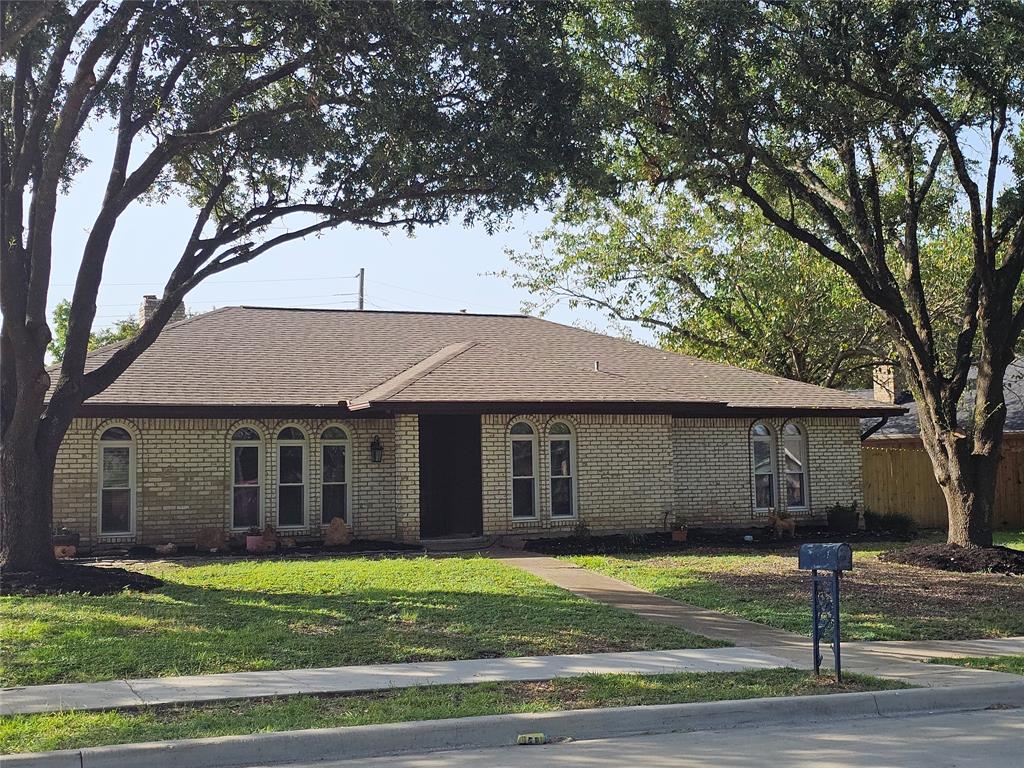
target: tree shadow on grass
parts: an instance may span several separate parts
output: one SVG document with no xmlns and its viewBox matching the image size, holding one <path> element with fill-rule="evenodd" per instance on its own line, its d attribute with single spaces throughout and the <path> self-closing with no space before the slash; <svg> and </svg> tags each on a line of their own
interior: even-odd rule
<svg viewBox="0 0 1024 768">
<path fill-rule="evenodd" d="M 319 667 L 355 664 L 698 647 L 711 643 L 674 628 L 662 625 L 552 589 L 527 589 L 524 594 L 460 591 L 456 589 L 426 590 L 367 588 L 323 594 L 214 588 L 172 582 L 150 594 L 126 593 L 104 597 L 69 595 L 25 601 L 26 620 L 33 622 L 32 636 L 7 648 L 4 685 L 79 681 L 251 670 Z"/>
</svg>

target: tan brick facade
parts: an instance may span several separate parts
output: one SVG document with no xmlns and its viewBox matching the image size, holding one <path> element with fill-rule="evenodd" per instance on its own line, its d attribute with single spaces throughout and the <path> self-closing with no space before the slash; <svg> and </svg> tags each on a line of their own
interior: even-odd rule
<svg viewBox="0 0 1024 768">
<path fill-rule="evenodd" d="M 320 522 L 321 431 L 334 423 L 349 433 L 349 510 L 357 537 L 413 541 L 419 539 L 419 439 L 417 415 L 400 415 L 392 419 L 353 419 L 344 421 L 189 419 L 77 419 L 67 434 L 58 457 L 54 488 L 54 520 L 80 533 L 85 548 L 103 540 L 115 543 L 191 543 L 200 528 L 218 526 L 231 530 L 232 434 L 241 426 L 251 426 L 262 435 L 262 521 L 276 523 L 277 434 L 284 426 L 297 426 L 307 437 L 307 524 L 295 533 L 316 532 Z M 666 415 L 598 415 L 490 414 L 480 417 L 484 534 L 568 535 L 579 522 L 595 533 L 664 529 L 675 517 L 692 526 L 747 526 L 760 523 L 752 508 L 750 429 L 754 419 L 723 418 L 675 419 Z M 856 418 L 794 419 L 807 436 L 809 509 L 796 514 L 817 516 L 834 503 L 848 504 L 861 498 L 859 423 Z M 99 537 L 99 436 L 110 426 L 123 426 L 133 435 L 135 480 L 135 529 L 132 535 Z M 537 516 L 530 519 L 512 519 L 510 426 L 519 419 L 529 422 L 535 430 Z M 550 430 L 553 421 L 565 422 L 573 432 L 575 516 L 551 519 Z M 381 463 L 371 462 L 369 447 L 373 435 L 380 435 L 385 453 Z M 776 445 L 778 498 L 784 498 L 781 442 Z M 785 420 L 766 419 L 777 441 Z"/>
</svg>

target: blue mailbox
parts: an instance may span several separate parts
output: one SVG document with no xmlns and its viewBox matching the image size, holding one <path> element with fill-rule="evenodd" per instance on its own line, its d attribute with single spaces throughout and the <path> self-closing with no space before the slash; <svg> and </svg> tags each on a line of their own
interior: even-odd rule
<svg viewBox="0 0 1024 768">
<path fill-rule="evenodd" d="M 821 544 L 805 544 L 800 547 L 799 554 L 799 568 L 803 570 L 819 570 L 842 571 L 852 570 L 852 549 L 850 545 L 845 543 L 825 543 Z"/>
<path fill-rule="evenodd" d="M 821 636 L 831 636 L 830 643 L 834 657 L 834 665 L 837 682 L 841 682 L 840 617 L 840 580 L 842 572 L 853 569 L 852 547 L 846 543 L 816 543 L 801 545 L 799 552 L 799 569 L 811 571 L 812 593 L 812 627 L 813 657 L 815 674 L 819 674 L 822 658 L 820 651 Z"/>
</svg>

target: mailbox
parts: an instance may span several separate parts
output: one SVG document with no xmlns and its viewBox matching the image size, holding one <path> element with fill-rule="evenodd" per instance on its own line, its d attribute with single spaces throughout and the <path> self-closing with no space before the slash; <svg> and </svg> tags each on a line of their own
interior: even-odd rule
<svg viewBox="0 0 1024 768">
<path fill-rule="evenodd" d="M 803 570 L 816 570 L 847 571 L 852 570 L 852 549 L 848 543 L 824 543 L 822 544 L 805 544 L 800 547 L 799 554 L 799 568 Z"/>
<path fill-rule="evenodd" d="M 847 543 L 813 543 L 800 546 L 798 563 L 799 569 L 811 571 L 812 647 L 815 675 L 819 674 L 822 660 L 820 647 L 823 640 L 831 645 L 834 658 L 834 665 L 837 682 L 842 682 L 840 636 L 840 581 L 842 572 L 852 570 L 852 548 Z"/>
</svg>

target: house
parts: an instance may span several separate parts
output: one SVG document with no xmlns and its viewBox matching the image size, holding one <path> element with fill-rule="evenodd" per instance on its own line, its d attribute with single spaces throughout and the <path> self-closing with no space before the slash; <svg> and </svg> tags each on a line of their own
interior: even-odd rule
<svg viewBox="0 0 1024 768">
<path fill-rule="evenodd" d="M 903 405 L 906 413 L 885 418 L 870 417 L 863 420 L 862 428 L 867 436 L 863 443 L 864 483 L 864 504 L 875 511 L 901 513 L 914 518 L 921 527 L 944 528 L 947 524 L 946 503 L 921 440 L 917 404 L 900 385 L 893 367 L 882 366 L 874 372 L 874 390 L 861 390 L 856 393 L 884 404 Z M 1008 367 L 1004 382 L 1006 409 L 1003 450 L 998 471 L 994 523 L 997 527 L 1013 529 L 1024 527 L 1024 360 L 1017 360 Z M 972 369 L 959 414 L 961 423 L 970 423 L 974 405 L 973 395 L 976 371 Z"/>
<path fill-rule="evenodd" d="M 436 537 L 569 534 L 579 524 L 596 533 L 664 529 L 677 519 L 691 526 L 756 526 L 773 508 L 811 519 L 836 503 L 848 504 L 861 498 L 860 417 L 902 413 L 900 408 L 839 392 L 669 352 L 528 316 L 228 307 L 170 324 L 155 343 L 110 388 L 85 403 L 60 447 L 54 484 L 55 523 L 79 532 L 84 546 L 193 541 L 197 531 L 213 526 L 237 533 L 269 523 L 296 536 L 315 534 L 334 517 L 345 518 L 357 537 L 409 541 Z M 93 351 L 88 366 L 100 365 L 116 347 Z"/>
</svg>

